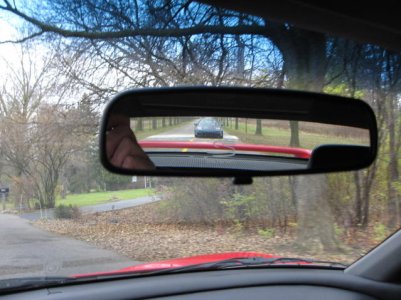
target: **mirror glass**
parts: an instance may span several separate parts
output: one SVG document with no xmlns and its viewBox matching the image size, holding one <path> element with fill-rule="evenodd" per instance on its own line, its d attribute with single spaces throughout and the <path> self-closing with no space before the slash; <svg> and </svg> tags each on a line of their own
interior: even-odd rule
<svg viewBox="0 0 401 300">
<path fill-rule="evenodd" d="M 252 89 L 229 89 L 208 88 L 204 89 L 179 89 L 148 91 L 133 91 L 118 96 L 105 111 L 102 125 L 101 140 L 101 158 L 104 165 L 111 171 L 128 174 L 164 174 L 184 176 L 208 175 L 235 176 L 261 175 L 269 173 L 286 174 L 295 174 L 359 169 L 370 164 L 376 155 L 377 130 L 373 112 L 366 103 L 357 100 L 325 95 Z"/>
<path fill-rule="evenodd" d="M 314 149 L 321 145 L 355 145 L 369 147 L 370 143 L 369 130 L 360 128 L 311 122 L 246 118 L 239 118 L 204 116 L 176 117 L 178 116 L 129 118 L 121 116 L 118 118 L 126 118 L 128 136 L 132 135 L 131 145 L 127 142 L 122 143 L 127 153 L 126 157 L 119 157 L 118 153 L 110 154 L 111 161 L 114 166 L 128 169 L 178 168 L 222 168 L 242 170 L 265 170 L 306 169 Z M 294 139 L 291 133 L 291 126 L 296 126 L 298 134 Z M 108 138 L 111 139 L 112 132 L 108 132 Z M 131 147 L 132 155 L 128 154 Z M 150 161 L 146 163 L 148 157 Z M 142 160 L 142 164 L 137 163 Z"/>
</svg>

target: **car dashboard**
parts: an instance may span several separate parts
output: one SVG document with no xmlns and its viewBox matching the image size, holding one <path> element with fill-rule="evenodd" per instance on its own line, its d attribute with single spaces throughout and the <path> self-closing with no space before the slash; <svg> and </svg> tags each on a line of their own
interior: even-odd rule
<svg viewBox="0 0 401 300">
<path fill-rule="evenodd" d="M 94 299 L 98 300 L 107 299 L 142 299 L 146 298 L 159 299 L 271 299 L 305 299 L 346 300 L 401 299 L 401 285 L 379 282 L 344 273 L 342 269 L 332 269 L 300 267 L 270 267 L 268 268 L 255 268 L 235 270 L 206 271 L 175 274 L 159 275 L 102 281 L 41 289 L 5 296 L 4 299 Z"/>
<path fill-rule="evenodd" d="M 189 153 L 185 154 L 181 153 L 176 154 L 172 153 L 148 153 L 150 158 L 158 169 L 160 169 L 180 166 L 180 168 L 199 169 L 203 169 L 238 170 L 249 170 L 254 171 L 277 170 L 302 170 L 308 168 L 308 160 L 304 159 L 287 157 L 246 155 L 226 153 L 216 154 Z"/>
</svg>

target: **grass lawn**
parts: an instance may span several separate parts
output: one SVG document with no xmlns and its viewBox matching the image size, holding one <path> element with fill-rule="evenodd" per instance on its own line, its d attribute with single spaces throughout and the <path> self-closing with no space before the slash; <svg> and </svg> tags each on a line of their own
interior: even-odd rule
<svg viewBox="0 0 401 300">
<path fill-rule="evenodd" d="M 5 202 L 5 210 L 15 210 L 14 203 L 13 203 L 9 200 Z M 0 211 L 4 210 L 3 209 L 3 203 L 1 198 L 0 200 Z"/>
<path fill-rule="evenodd" d="M 76 205 L 79 207 L 99 204 L 114 201 L 124 200 L 137 198 L 152 195 L 155 191 L 152 189 L 132 189 L 128 190 L 124 190 L 105 192 L 97 192 L 81 194 L 73 194 L 67 195 L 66 199 L 56 198 L 56 205 L 62 204 L 67 205 Z"/>
<path fill-rule="evenodd" d="M 243 122 L 239 122 L 239 129 L 237 130 L 232 127 L 227 126 L 223 129 L 228 133 L 237 136 L 241 142 L 246 143 L 262 144 L 278 146 L 288 146 L 290 142 L 291 133 L 289 128 L 285 129 L 276 127 L 263 127 L 263 135 L 255 135 L 256 125 L 254 124 L 246 124 Z M 331 135 L 307 132 L 300 130 L 299 135 L 302 148 L 311 149 L 318 145 L 328 143 L 333 143 L 344 144 L 348 143 L 352 144 L 365 144 L 362 140 L 358 143 L 358 139 L 342 137 Z"/>
</svg>

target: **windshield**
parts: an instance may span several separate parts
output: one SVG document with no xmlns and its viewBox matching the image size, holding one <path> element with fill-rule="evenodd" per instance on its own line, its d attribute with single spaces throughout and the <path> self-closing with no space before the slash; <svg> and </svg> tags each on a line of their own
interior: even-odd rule
<svg viewBox="0 0 401 300">
<path fill-rule="evenodd" d="M 57 0 L 44 3 L 18 1 L 0 5 L 0 79 L 0 240 L 0 279 L 34 276 L 68 276 L 120 270 L 143 271 L 254 256 L 279 258 L 276 263 L 299 263 L 305 260 L 329 261 L 349 265 L 382 241 L 400 226 L 400 184 L 399 179 L 401 134 L 400 105 L 400 69 L 401 55 L 374 45 L 364 44 L 298 28 L 290 24 L 279 24 L 263 18 L 194 2 L 180 1 L 85 1 L 73 2 Z M 122 176 L 105 171 L 98 160 L 98 125 L 104 105 L 117 93 L 129 88 L 183 86 L 242 86 L 301 90 L 334 94 L 366 101 L 375 111 L 379 125 L 379 159 L 368 169 L 356 172 L 311 175 L 255 178 L 252 185 L 233 185 L 232 178 L 189 178 Z M 193 153 L 205 152 L 209 155 L 280 156 L 296 157 L 301 163 L 316 146 L 323 143 L 369 145 L 369 134 L 366 130 L 306 122 L 201 116 L 182 118 L 173 115 L 151 118 L 132 118 L 129 126 L 147 154 L 163 151 Z"/>
<path fill-rule="evenodd" d="M 200 129 L 204 128 L 209 130 L 216 129 L 216 130 L 221 128 L 220 127 L 219 123 L 215 120 L 211 118 L 202 118 L 197 124 L 195 123 L 199 129 Z"/>
</svg>

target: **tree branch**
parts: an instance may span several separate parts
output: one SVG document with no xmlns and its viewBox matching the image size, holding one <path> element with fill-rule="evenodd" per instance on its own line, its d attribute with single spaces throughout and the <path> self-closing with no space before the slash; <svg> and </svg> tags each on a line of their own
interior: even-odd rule
<svg viewBox="0 0 401 300">
<path fill-rule="evenodd" d="M 16 44 L 23 43 L 36 37 L 40 36 L 45 33 L 44 31 L 40 31 L 26 37 L 16 40 L 10 40 L 0 41 L 0 44 Z"/>
<path fill-rule="evenodd" d="M 25 38 L 20 41 L 7 41 L 10 42 L 20 42 L 47 33 L 54 33 L 66 37 L 70 37 L 90 39 L 113 39 L 137 36 L 170 37 L 179 37 L 186 36 L 209 33 L 210 34 L 249 34 L 264 35 L 268 34 L 269 28 L 261 25 L 239 25 L 235 26 L 215 25 L 197 25 L 185 28 L 137 28 L 106 32 L 102 31 L 96 31 L 68 30 L 55 25 L 48 24 L 40 20 L 27 15 L 11 5 L 6 5 L 4 6 L 0 6 L 0 9 L 6 11 L 13 13 L 26 21 L 37 27 L 40 31 Z"/>
</svg>

